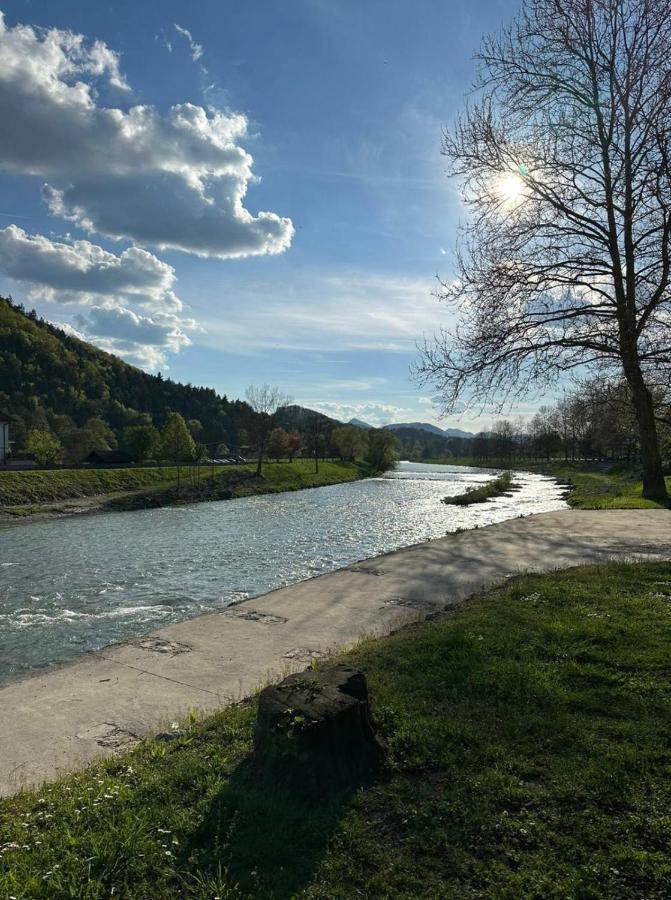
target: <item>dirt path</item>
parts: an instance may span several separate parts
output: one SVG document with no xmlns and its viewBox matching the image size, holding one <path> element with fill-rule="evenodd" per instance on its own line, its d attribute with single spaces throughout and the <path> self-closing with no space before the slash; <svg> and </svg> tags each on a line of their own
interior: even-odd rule
<svg viewBox="0 0 671 900">
<path fill-rule="evenodd" d="M 0 705 L 6 726 L 0 731 L 0 795 L 10 795 L 22 786 L 36 784 L 133 744 L 142 736 L 192 710 L 210 711 L 242 698 L 282 672 L 301 669 L 319 657 L 369 634 L 383 634 L 406 621 L 448 607 L 522 570 L 546 570 L 611 559 L 671 558 L 671 510 L 565 510 L 506 522 L 413 546 L 251 599 L 222 612 L 207 614 L 160 630 L 148 636 L 93 652 L 72 664 L 38 673 L 0 688 Z"/>
</svg>

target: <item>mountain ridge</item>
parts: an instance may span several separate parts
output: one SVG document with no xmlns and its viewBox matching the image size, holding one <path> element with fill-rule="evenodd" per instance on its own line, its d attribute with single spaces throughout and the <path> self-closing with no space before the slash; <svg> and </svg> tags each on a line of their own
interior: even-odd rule
<svg viewBox="0 0 671 900">
<path fill-rule="evenodd" d="M 467 439 L 474 437 L 474 433 L 456 428 L 450 428 L 444 429 L 430 423 L 418 422 L 410 422 L 406 423 L 389 423 L 382 426 L 381 427 L 394 431 L 401 429 L 406 429 L 421 430 L 443 437 L 457 437 Z M 369 429 L 375 427 L 357 418 L 351 418 L 348 423 L 362 428 Z"/>
</svg>

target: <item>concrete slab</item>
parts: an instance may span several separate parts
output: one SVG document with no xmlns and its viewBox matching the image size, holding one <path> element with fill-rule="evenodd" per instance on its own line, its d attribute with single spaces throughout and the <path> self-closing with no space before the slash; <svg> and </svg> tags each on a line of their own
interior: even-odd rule
<svg viewBox="0 0 671 900">
<path fill-rule="evenodd" d="M 81 767 L 99 757 L 113 755 L 148 733 L 193 710 L 209 712 L 242 698 L 279 675 L 304 668 L 310 661 L 367 635 L 386 633 L 401 623 L 455 603 L 510 576 L 525 570 L 543 571 L 615 558 L 671 559 L 671 510 L 564 511 L 510 521 L 413 546 L 254 598 L 222 612 L 207 614 L 87 655 L 72 664 L 47 670 L 0 687 L 0 704 L 6 725 L 0 734 L 0 797 Z"/>
</svg>

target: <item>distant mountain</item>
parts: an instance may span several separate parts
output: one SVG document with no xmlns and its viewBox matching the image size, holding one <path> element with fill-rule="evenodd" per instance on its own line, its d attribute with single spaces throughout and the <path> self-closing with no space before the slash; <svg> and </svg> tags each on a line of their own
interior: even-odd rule
<svg viewBox="0 0 671 900">
<path fill-rule="evenodd" d="M 293 404 L 286 407 L 279 412 L 276 417 L 276 423 L 287 430 L 292 431 L 304 432 L 310 429 L 315 418 L 321 421 L 322 429 L 325 433 L 330 431 L 335 427 L 342 425 L 340 421 L 332 418 L 322 413 L 297 405 Z"/>
<path fill-rule="evenodd" d="M 432 432 L 422 428 L 416 428 L 407 426 L 389 428 L 397 442 L 401 459 L 406 459 L 419 461 L 426 459 L 446 458 L 453 455 L 450 445 L 450 439 L 444 434 Z"/>
<path fill-rule="evenodd" d="M 442 429 L 430 423 L 415 422 L 411 423 L 392 423 L 383 427 L 391 430 L 406 429 L 412 429 L 425 431 L 443 437 L 451 437 L 470 438 L 474 436 L 473 433 L 454 428 Z"/>
<path fill-rule="evenodd" d="M 467 439 L 472 438 L 476 435 L 471 432 L 458 429 L 454 428 L 444 429 L 444 433 L 449 437 L 457 437 Z"/>
<path fill-rule="evenodd" d="M 359 419 L 355 418 L 351 418 L 347 424 L 356 426 L 365 429 L 371 429 L 374 427 L 369 424 Z"/>
</svg>

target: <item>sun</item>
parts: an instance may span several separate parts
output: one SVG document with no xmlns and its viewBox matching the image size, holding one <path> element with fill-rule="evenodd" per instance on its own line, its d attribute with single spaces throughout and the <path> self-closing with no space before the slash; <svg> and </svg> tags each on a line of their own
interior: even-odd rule
<svg viewBox="0 0 671 900">
<path fill-rule="evenodd" d="M 511 171 L 497 176 L 495 181 L 494 190 L 500 204 L 507 209 L 512 209 L 519 205 L 525 198 L 525 184 L 519 173 L 515 171 Z"/>
</svg>

